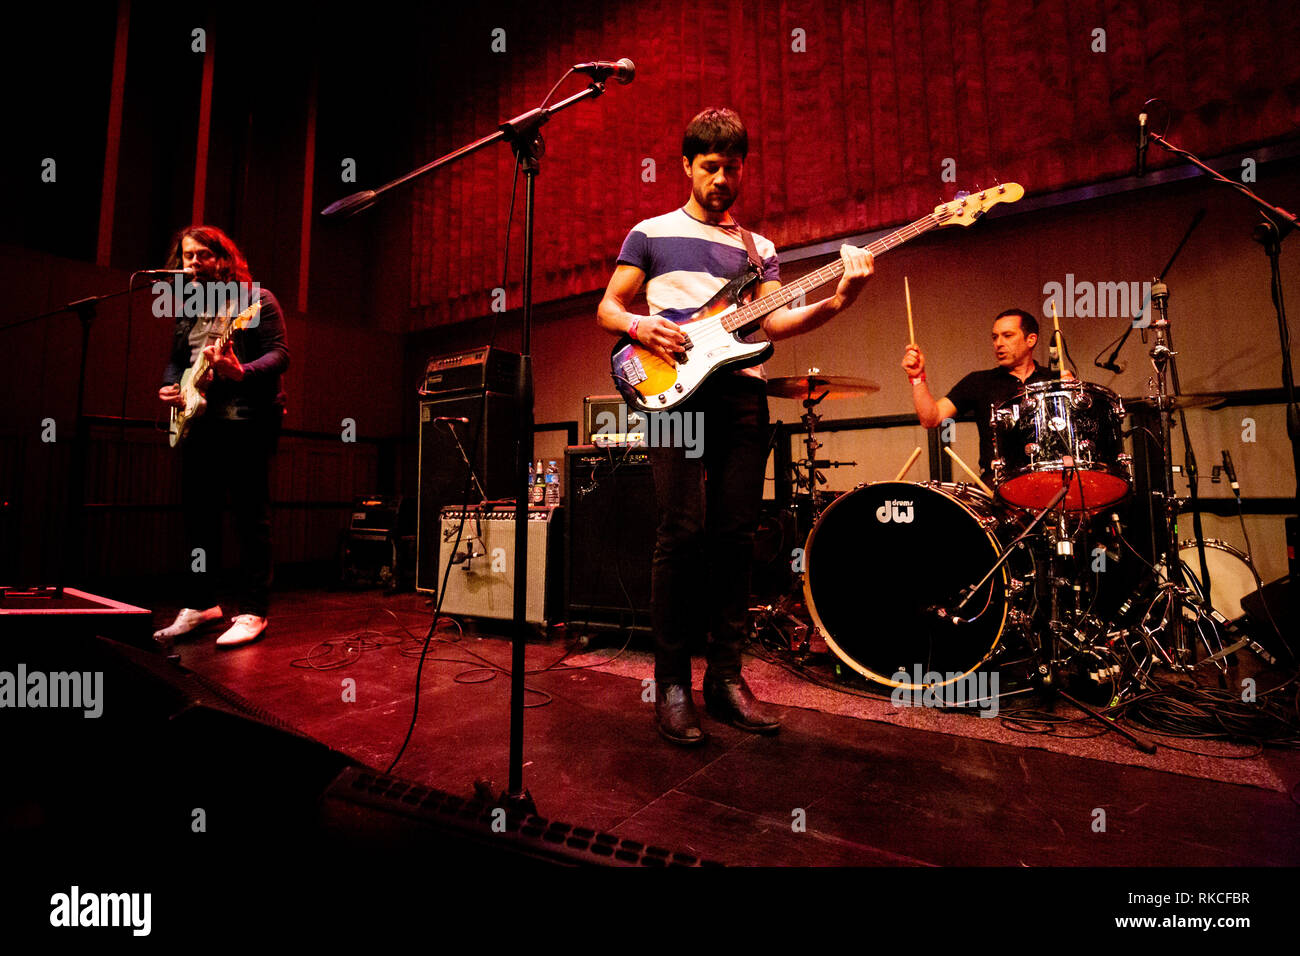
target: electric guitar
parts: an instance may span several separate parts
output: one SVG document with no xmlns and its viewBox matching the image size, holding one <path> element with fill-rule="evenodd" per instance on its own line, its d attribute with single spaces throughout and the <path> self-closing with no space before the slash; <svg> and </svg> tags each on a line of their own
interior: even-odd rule
<svg viewBox="0 0 1300 956">
<path fill-rule="evenodd" d="M 210 368 L 210 364 L 201 348 L 192 367 L 184 372 L 179 384 L 180 394 L 185 403 L 183 407 L 171 406 L 169 437 L 170 446 L 175 447 L 186 437 L 194 419 L 202 415 L 206 409 L 207 401 L 199 383 Z M 229 320 L 214 343 L 219 354 L 224 348 L 234 330 L 248 327 L 259 314 L 262 305 L 260 300 Z"/>
<path fill-rule="evenodd" d="M 629 405 L 645 413 L 670 409 L 689 398 L 711 374 L 723 368 L 752 366 L 766 360 L 774 350 L 771 342 L 746 343 L 741 339 L 755 330 L 766 315 L 844 274 L 841 258 L 759 299 L 745 302 L 760 275 L 752 264 L 747 271 L 729 282 L 701 307 L 679 323 L 686 340 L 673 366 L 624 334 L 611 351 L 611 372 L 616 386 Z M 937 206 L 932 213 L 866 246 L 875 257 L 935 228 L 953 225 L 969 226 L 995 204 L 1018 201 L 1025 194 L 1020 184 L 1008 183 L 973 194 L 959 193 L 953 201 Z"/>
</svg>

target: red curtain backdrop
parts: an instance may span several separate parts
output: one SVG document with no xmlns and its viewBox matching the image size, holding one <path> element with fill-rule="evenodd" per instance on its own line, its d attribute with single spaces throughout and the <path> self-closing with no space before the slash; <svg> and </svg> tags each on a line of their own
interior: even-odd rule
<svg viewBox="0 0 1300 956">
<path fill-rule="evenodd" d="M 629 57 L 637 63 L 636 81 L 560 113 L 543 130 L 546 142 L 537 201 L 535 302 L 543 302 L 604 287 L 625 234 L 638 220 L 676 208 L 688 197 L 679 148 L 686 121 L 706 105 L 731 105 L 749 127 L 751 148 L 742 197 L 733 211 L 741 223 L 772 238 L 779 249 L 913 220 L 959 189 L 1000 180 L 1021 182 L 1031 195 L 1129 174 L 1133 170 L 1137 115 L 1147 97 L 1160 97 L 1174 108 L 1169 137 L 1204 157 L 1295 137 L 1300 123 L 1300 24 L 1291 2 L 1188 4 L 1175 0 L 1043 0 L 1034 4 L 1000 1 L 664 0 L 630 3 L 564 2 L 448 29 L 430 62 L 424 91 L 424 154 L 430 159 L 492 131 L 500 121 L 538 105 L 566 67 L 583 59 Z M 488 314 L 502 277 L 502 255 L 514 162 L 508 147 L 497 144 L 418 182 L 413 217 L 411 302 L 422 328 Z M 522 175 L 515 208 L 506 308 L 521 306 Z M 582 89 L 581 78 L 569 78 L 551 102 Z M 1148 160 L 1156 167 L 1176 162 L 1154 146 Z M 505 52 L 492 52 L 493 29 L 504 30 Z M 948 160 L 955 164 L 955 183 L 941 177 Z"/>
</svg>

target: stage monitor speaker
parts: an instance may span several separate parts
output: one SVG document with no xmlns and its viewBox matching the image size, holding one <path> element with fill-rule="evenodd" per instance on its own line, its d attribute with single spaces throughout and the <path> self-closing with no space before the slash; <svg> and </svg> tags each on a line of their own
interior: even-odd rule
<svg viewBox="0 0 1300 956">
<path fill-rule="evenodd" d="M 52 632 L 41 640 L 0 641 L 0 671 L 23 674 L 34 688 L 33 675 L 46 675 L 44 696 L 5 713 L 5 774 L 16 783 L 0 792 L 0 819 L 16 825 L 5 835 L 31 842 L 60 861 L 59 847 L 74 853 L 64 861 L 75 872 L 74 858 L 98 870 L 137 864 L 170 872 L 154 855 L 187 860 L 208 850 L 264 852 L 266 847 L 300 839 L 310 846 L 319 796 L 353 759 L 301 733 L 227 688 L 160 655 L 104 639 L 65 639 Z"/>
<path fill-rule="evenodd" d="M 643 449 L 578 446 L 566 449 L 564 486 L 567 496 L 569 518 L 565 540 L 567 621 L 571 624 L 584 621 L 607 621 L 612 617 L 639 616 L 639 623 L 649 625 L 652 561 L 657 525 L 657 513 L 649 453 Z"/>
<path fill-rule="evenodd" d="M 488 619 L 513 620 L 515 532 L 513 507 L 491 510 L 473 506 L 466 511 L 451 506 L 443 511 L 439 563 L 444 568 L 451 564 L 440 612 Z M 557 621 L 562 607 L 562 549 L 563 507 L 538 507 L 529 508 L 525 619 L 530 623 L 540 625 Z M 465 517 L 457 546 L 457 533 Z"/>
<path fill-rule="evenodd" d="M 468 458 L 488 500 L 512 499 L 523 487 L 527 476 L 514 476 L 515 443 L 517 430 L 513 397 L 504 393 L 489 391 L 436 397 L 420 403 L 419 502 L 417 522 L 417 550 L 416 589 L 436 593 L 439 577 L 438 563 L 441 511 L 445 507 L 465 504 Z M 471 481 L 468 503 L 475 504 L 484 499 Z M 464 418 L 469 422 L 441 420 Z M 464 458 L 456 439 L 464 449 Z"/>
<path fill-rule="evenodd" d="M 1243 597 L 1241 603 L 1246 615 L 1244 624 L 1251 635 L 1284 666 L 1293 666 L 1295 661 L 1297 625 L 1300 621 L 1300 588 L 1295 577 L 1287 576 L 1269 583 L 1261 590 L 1256 590 Z M 1285 640 L 1278 635 L 1287 635 Z"/>
</svg>

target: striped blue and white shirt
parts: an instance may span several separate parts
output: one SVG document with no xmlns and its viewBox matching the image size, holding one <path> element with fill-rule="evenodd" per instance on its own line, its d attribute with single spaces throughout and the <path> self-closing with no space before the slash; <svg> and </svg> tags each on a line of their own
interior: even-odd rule
<svg viewBox="0 0 1300 956">
<path fill-rule="evenodd" d="M 640 269 L 646 274 L 645 291 L 648 306 L 653 313 L 674 321 L 685 319 L 746 268 L 749 260 L 739 226 L 719 226 L 697 220 L 680 208 L 669 213 L 639 222 L 629 233 L 616 261 Z M 762 235 L 752 233 L 757 253 L 763 262 L 762 281 L 779 280 L 779 262 L 774 245 Z M 736 370 L 741 373 L 763 377 L 762 367 Z M 760 329 L 746 339 L 762 338 Z"/>
</svg>

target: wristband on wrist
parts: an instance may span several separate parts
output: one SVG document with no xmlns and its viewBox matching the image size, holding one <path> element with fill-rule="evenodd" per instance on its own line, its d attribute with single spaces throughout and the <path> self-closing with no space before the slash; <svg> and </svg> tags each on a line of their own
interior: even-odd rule
<svg viewBox="0 0 1300 956">
<path fill-rule="evenodd" d="M 926 381 L 926 374 L 923 370 L 918 376 L 914 377 L 909 376 L 909 381 L 910 385 L 914 386 Z"/>
<path fill-rule="evenodd" d="M 639 318 L 634 318 L 628 328 L 627 333 L 634 341 L 639 341 L 638 335 L 637 335 L 639 323 Z"/>
</svg>

